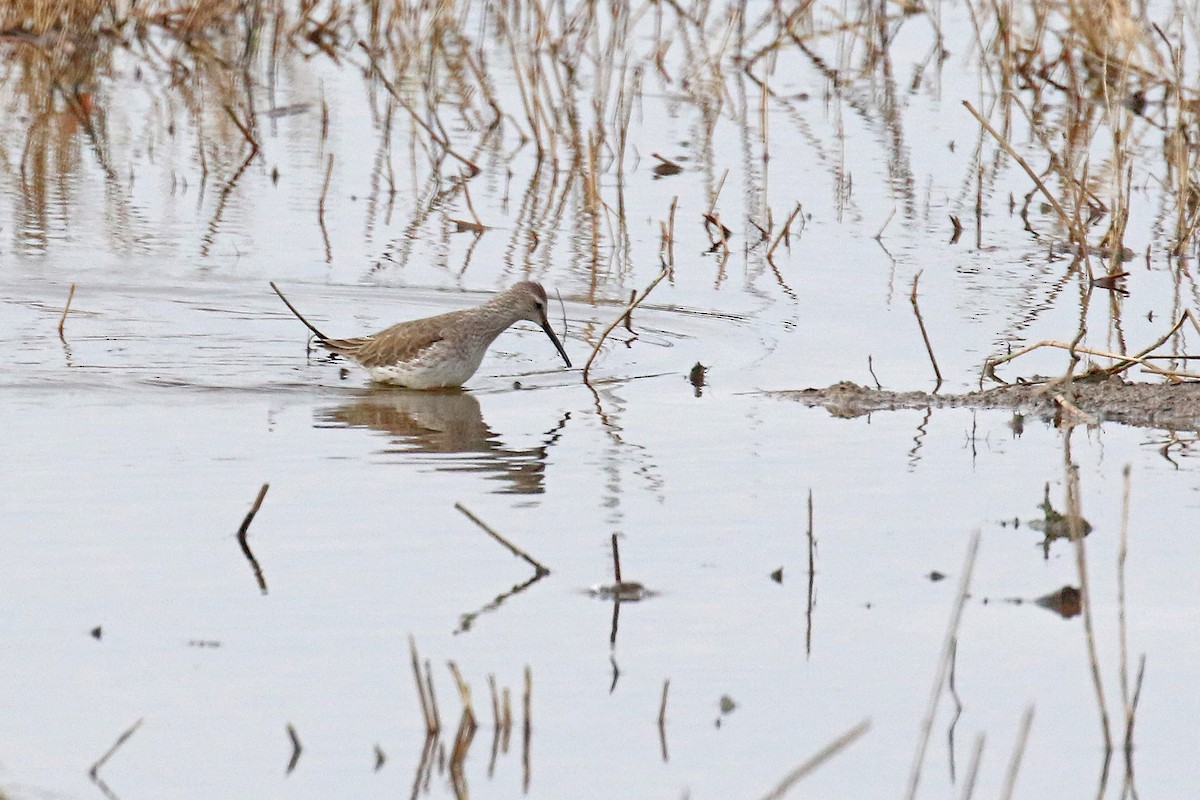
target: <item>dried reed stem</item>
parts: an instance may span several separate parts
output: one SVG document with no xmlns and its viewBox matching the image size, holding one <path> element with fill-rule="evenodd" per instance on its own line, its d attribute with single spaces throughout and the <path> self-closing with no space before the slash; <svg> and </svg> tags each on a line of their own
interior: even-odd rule
<svg viewBox="0 0 1200 800">
<path fill-rule="evenodd" d="M 919 783 L 925 754 L 939 703 L 947 681 L 951 660 L 967 598 L 980 541 L 980 535 L 977 530 L 971 538 L 957 592 L 956 599 L 945 636 L 933 687 L 925 716 L 922 721 L 920 736 L 909 778 L 908 791 L 906 795 L 910 800 L 915 797 Z"/>
<path fill-rule="evenodd" d="M 437 734 L 440 728 L 440 722 L 436 715 L 436 711 L 427 695 L 422 677 L 419 659 L 414 639 L 410 634 L 409 638 L 411 662 L 423 717 L 425 721 L 428 736 L 433 736 Z"/>
<path fill-rule="evenodd" d="M 833 756 L 848 746 L 868 731 L 872 725 L 870 719 L 866 719 L 861 722 L 831 742 L 824 748 L 784 777 L 774 789 L 764 796 L 762 800 L 779 800 L 790 790 L 793 785 L 805 777 Z"/>
<path fill-rule="evenodd" d="M 332 258 L 332 254 L 331 245 L 325 221 L 325 209 L 327 193 L 330 185 L 332 171 L 334 164 L 334 155 L 331 151 L 327 157 L 327 164 L 324 176 L 323 183 L 318 205 L 318 219 L 324 242 L 327 263 L 331 262 Z"/>
<path fill-rule="evenodd" d="M 1025 749 L 1034 718 L 1034 705 L 1029 705 L 1023 716 L 1021 726 L 1010 760 L 1001 797 L 1001 800 L 1011 800 Z"/>
<path fill-rule="evenodd" d="M 662 280 L 668 276 L 669 269 L 665 266 L 657 277 L 651 282 L 643 292 L 626 306 L 620 315 L 616 318 L 604 329 L 594 347 L 583 369 L 582 374 L 584 383 L 588 385 L 590 368 L 598 354 L 606 338 L 629 314 L 645 300 L 648 295 Z"/>
<path fill-rule="evenodd" d="M 65 323 L 77 285 L 73 282 L 70 286 L 67 299 L 64 306 L 57 328 L 59 339 L 65 342 L 64 329 Z"/>
</svg>

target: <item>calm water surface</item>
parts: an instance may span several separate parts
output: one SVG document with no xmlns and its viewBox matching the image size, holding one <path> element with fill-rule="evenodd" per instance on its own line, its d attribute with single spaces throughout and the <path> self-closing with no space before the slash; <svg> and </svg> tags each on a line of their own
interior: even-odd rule
<svg viewBox="0 0 1200 800">
<path fill-rule="evenodd" d="M 977 736 L 986 735 L 976 796 L 999 794 L 1027 706 L 1035 709 L 1015 796 L 1076 797 L 1098 794 L 1105 752 L 1081 616 L 1065 618 L 1031 601 L 1081 581 L 1072 544 L 1037 531 L 1044 500 L 1065 513 L 1068 457 L 1077 466 L 1100 678 L 1118 747 L 1106 789 L 1118 795 L 1124 778 L 1121 613 L 1126 621 L 1129 692 L 1145 654 L 1133 760 L 1139 793 L 1167 797 L 1198 783 L 1197 517 L 1200 481 L 1189 434 L 1106 426 L 1068 431 L 1002 411 L 905 411 L 844 419 L 765 392 L 850 380 L 900 389 L 934 388 L 908 294 L 919 271 L 921 306 L 949 392 L 975 387 L 984 357 L 1043 338 L 1069 339 L 1086 313 L 1093 347 L 1149 344 L 1196 298 L 1186 267 L 1157 256 L 1131 267 L 1131 296 L 1085 295 L 1050 248 L 1051 218 L 1035 213 L 1046 237 L 1031 237 L 1008 203 L 1030 189 L 1019 168 L 990 169 L 995 154 L 959 101 L 982 103 L 968 8 L 943 6 L 940 25 L 957 39 L 944 64 L 927 63 L 934 34 L 910 21 L 897 30 L 890 69 L 874 74 L 821 37 L 813 54 L 781 49 L 764 115 L 755 84 L 731 75 L 722 107 L 708 109 L 684 83 L 682 40 L 656 73 L 651 12 L 628 39 L 629 60 L 643 70 L 621 177 L 605 151 L 597 241 L 582 196 L 521 143 L 520 95 L 505 48 L 488 38 L 498 97 L 517 117 L 484 145 L 469 191 L 486 233 L 453 233 L 470 212 L 448 166 L 438 183 L 403 111 L 384 145 L 380 86 L 363 80 L 360 63 L 283 54 L 271 82 L 255 81 L 260 152 L 238 176 L 244 143 L 216 100 L 198 116 L 173 108 L 165 80 L 120 51 L 93 90 L 107 113 L 102 160 L 83 132 L 64 130 L 57 170 L 40 189 L 19 171 L 30 116 L 14 60 L 1 87 L 6 172 L 0 175 L 0 337 L 9 365 L 0 375 L 0 508 L 7 569 L 0 587 L 0 788 L 7 797 L 332 797 L 455 796 L 447 763 L 461 706 L 447 662 L 462 671 L 480 727 L 464 760 L 464 783 L 475 797 L 760 797 L 800 763 L 865 718 L 871 731 L 804 780 L 797 797 L 896 796 L 905 788 L 972 534 L 981 542 L 954 658 L 954 690 L 939 705 L 921 782 L 924 796 L 959 796 Z M 542 332 L 523 324 L 503 335 L 463 393 L 418 394 L 369 388 L 358 370 L 305 349 L 305 331 L 266 286 L 274 279 L 319 327 L 342 336 L 483 301 L 492 291 L 529 276 L 560 292 L 573 370 L 564 370 Z M 660 232 L 676 197 L 674 272 L 602 347 L 588 388 L 578 369 L 625 300 L 660 270 Z M 444 728 L 431 770 L 420 771 L 425 731 L 409 661 L 409 636 L 430 663 Z M 618 534 L 623 575 L 657 594 L 618 609 L 589 590 L 612 581 L 611 536 Z M 551 569 L 541 580 L 454 508 L 460 503 Z M 511 696 L 514 729 L 494 757 L 489 675 Z M 949 213 L 972 221 L 979 163 L 989 165 L 980 233 L 949 244 Z M 1161 252 L 1163 213 L 1135 211 L 1126 243 Z M 772 216 L 776 231 L 799 202 L 793 237 L 768 261 L 755 226 Z M 1125 466 L 1132 466 L 1124 604 L 1119 603 L 1118 562 Z M 271 486 L 248 534 L 265 590 L 234 536 L 262 483 Z M 702 215 L 715 207 L 733 232 L 728 256 L 712 249 Z M 1008 376 L 1061 372 L 1064 359 L 1048 355 L 1009 368 Z M 522 762 L 524 670 L 533 677 L 527 765 Z M 136 720 L 140 726 L 90 781 L 88 770 Z M 682 174 L 656 178 L 652 151 L 679 161 Z M 55 330 L 71 282 L 78 283 L 62 342 Z M 841 56 L 856 66 L 835 82 L 828 69 Z M 464 149 L 479 136 L 461 124 L 450 131 Z M 670 680 L 663 738 L 657 725 L 664 680 Z M 304 747 L 291 774 L 290 724 Z M 323 234 L 317 209 L 331 155 Z M 697 361 L 709 367 L 702 388 L 687 379 Z"/>
</svg>

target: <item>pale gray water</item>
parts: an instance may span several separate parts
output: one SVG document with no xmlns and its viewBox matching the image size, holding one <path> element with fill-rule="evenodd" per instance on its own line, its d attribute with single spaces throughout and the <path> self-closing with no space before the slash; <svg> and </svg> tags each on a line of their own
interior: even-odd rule
<svg viewBox="0 0 1200 800">
<path fill-rule="evenodd" d="M 613 167 L 602 173 L 601 251 L 593 264 L 590 219 L 562 171 L 556 183 L 510 124 L 484 147 L 470 195 L 487 233 L 449 233 L 468 212 L 460 194 L 441 204 L 428 188 L 429 165 L 402 111 L 393 130 L 394 206 L 379 185 L 380 136 L 359 67 L 283 56 L 274 92 L 256 85 L 258 108 L 307 103 L 299 113 L 258 120 L 262 155 L 220 196 L 245 152 L 219 104 L 206 113 L 209 176 L 202 192 L 194 120 L 180 112 L 174 135 L 164 131 L 167 91 L 121 52 L 101 86 L 114 176 L 107 179 L 78 131 L 63 178 L 33 211 L 18 170 L 27 117 L 0 121 L 7 169 L 0 173 L 0 333 L 9 366 L 0 375 L 0 507 L 7 568 L 0 590 L 0 789 L 10 797 L 97 797 L 86 771 L 136 719 L 146 720 L 99 773 L 118 797 L 389 796 L 411 792 L 425 734 L 407 657 L 410 634 L 432 664 L 448 754 L 460 706 L 445 661 L 460 666 L 481 724 L 465 764 L 474 797 L 515 797 L 522 791 L 520 703 L 524 667 L 533 675 L 529 797 L 756 797 L 843 731 L 870 717 L 872 730 L 805 780 L 796 797 L 897 796 L 905 786 L 969 540 L 979 530 L 982 542 L 958 643 L 955 679 L 962 714 L 943 696 L 924 769 L 924 796 L 958 796 L 976 733 L 988 736 L 976 796 L 998 795 L 1024 708 L 1037 708 L 1016 797 L 1095 795 L 1104 754 L 1081 617 L 1065 620 L 1026 601 L 1080 582 L 1071 544 L 1056 540 L 1045 558 L 1035 521 L 1044 492 L 1064 512 L 1066 432 L 1029 418 L 1018 436 L 1006 412 L 906 411 L 846 420 L 759 391 L 871 380 L 866 359 L 889 388 L 932 389 L 931 372 L 907 295 L 919 270 L 921 307 L 949 390 L 974 387 L 984 357 L 1042 338 L 1071 338 L 1080 317 L 1080 285 L 1007 207 L 1029 184 L 1012 164 L 988 179 L 981 247 L 970 230 L 952 246 L 948 213 L 973 221 L 977 127 L 959 100 L 981 101 L 966 9 L 939 7 L 951 56 L 906 88 L 933 44 L 930 27 L 908 18 L 891 50 L 896 84 L 849 70 L 838 87 L 799 49 L 782 51 L 771 86 L 769 174 L 763 176 L 757 88 L 732 70 L 710 147 L 676 50 L 669 84 L 653 71 L 651 11 L 627 45 L 646 75 L 629 131 L 622 198 Z M 1125 605 L 1131 682 L 1142 653 L 1147 665 L 1135 732 L 1137 790 L 1168 797 L 1197 782 L 1197 515 L 1199 478 L 1189 443 L 1159 454 L 1170 433 L 1110 426 L 1068 434 L 1079 476 L 1101 675 L 1119 751 L 1122 733 L 1117 575 L 1123 467 L 1133 465 Z M 350 335 L 472 303 L 526 276 L 562 293 L 574 370 L 566 371 L 541 331 L 522 325 L 502 336 L 463 395 L 417 395 L 369 390 L 361 372 L 305 353 L 305 331 L 266 286 L 273 279 L 328 333 Z M 1138 253 L 1125 300 L 1094 291 L 1088 311 L 1093 347 L 1149 345 L 1196 296 L 1187 268 L 1166 260 L 1158 196 L 1136 206 L 1126 243 Z M 586 388 L 578 368 L 622 302 L 659 272 L 659 228 L 678 196 L 674 273 L 606 344 Z M 659 593 L 622 609 L 611 648 L 612 605 L 586 592 L 612 580 L 609 537 L 620 533 L 624 576 Z M 459 502 L 546 564 L 552 574 L 488 608 L 532 573 L 453 508 Z M 517 728 L 492 773 L 489 674 L 512 691 Z M 778 226 L 802 202 L 804 231 L 767 264 L 754 227 L 766 201 Z M 710 252 L 701 216 L 726 169 L 717 208 L 734 233 L 727 261 Z M 272 485 L 248 535 L 268 588 L 262 593 L 234 535 L 262 482 Z M 524 122 L 504 47 L 488 45 L 500 99 Z M 1006 376 L 1062 371 L 1058 353 L 1009 366 Z M 335 156 L 326 208 L 330 261 L 316 212 L 329 152 Z M 809 610 L 807 492 L 815 506 L 814 605 Z M 650 151 L 681 160 L 684 173 L 656 180 Z M 453 797 L 449 775 L 436 765 L 422 796 Z M 662 684 L 669 677 L 665 761 L 656 725 Z M 61 343 L 54 331 L 71 281 L 79 284 Z M 698 360 L 710 368 L 700 397 L 686 377 Z M 305 747 L 289 776 L 289 722 Z M 22 104 L 10 64 L 2 102 Z M 1108 793 L 1118 795 L 1125 765 L 1118 751 Z M 330 138 L 320 143 L 321 99 L 329 104 Z M 817 39 L 825 60 L 837 59 L 836 38 Z M 466 150 L 479 132 L 452 128 Z M 613 226 L 623 201 L 627 239 Z"/>
</svg>

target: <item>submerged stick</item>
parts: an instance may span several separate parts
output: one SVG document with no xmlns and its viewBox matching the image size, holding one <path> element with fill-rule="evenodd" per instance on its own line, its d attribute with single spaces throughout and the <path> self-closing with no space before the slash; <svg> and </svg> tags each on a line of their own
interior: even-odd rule
<svg viewBox="0 0 1200 800">
<path fill-rule="evenodd" d="M 455 502 L 454 507 L 462 513 L 483 530 L 504 546 L 512 553 L 533 566 L 538 576 L 548 575 L 551 571 L 524 551 L 510 542 L 477 517 L 460 503 Z"/>
<path fill-rule="evenodd" d="M 926 349 L 932 364 L 936 379 L 934 390 L 935 394 L 944 381 L 935 356 L 933 352 L 930 340 L 918 305 L 917 294 L 918 281 L 923 271 L 918 271 L 914 277 L 910 295 L 910 299 Z"/>
<path fill-rule="evenodd" d="M 582 373 L 584 384 L 589 383 L 588 379 L 591 366 L 598 354 L 605 340 L 615 327 L 631 314 L 631 312 L 641 304 L 652 290 L 668 275 L 669 269 L 665 266 L 657 277 L 653 280 L 641 294 L 630 302 L 624 309 L 621 314 L 608 325 L 601 334 L 583 369 Z"/>
<path fill-rule="evenodd" d="M 870 729 L 871 725 L 870 719 L 866 719 L 861 722 L 831 742 L 823 749 L 789 773 L 771 792 L 764 796 L 763 800 L 779 800 L 796 783 L 805 777 L 830 758 L 855 741 Z"/>
<path fill-rule="evenodd" d="M 59 321 L 57 329 L 60 340 L 65 342 L 64 331 L 64 326 L 76 288 L 76 285 L 73 281 L 69 289 L 68 296 Z"/>
</svg>

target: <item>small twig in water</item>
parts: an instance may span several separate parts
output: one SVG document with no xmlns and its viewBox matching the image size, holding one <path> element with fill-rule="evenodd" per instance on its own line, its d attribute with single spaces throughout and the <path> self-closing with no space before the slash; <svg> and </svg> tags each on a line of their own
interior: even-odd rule
<svg viewBox="0 0 1200 800">
<path fill-rule="evenodd" d="M 550 574 L 550 570 L 518 547 L 511 543 L 477 517 L 460 503 L 456 502 L 454 507 L 462 513 L 483 530 L 504 546 L 515 555 L 521 558 L 531 565 L 539 576 Z"/>
<path fill-rule="evenodd" d="M 65 342 L 64 331 L 65 321 L 70 308 L 71 302 L 76 289 L 76 284 L 73 282 L 70 286 L 67 299 L 57 327 L 59 339 Z"/>
</svg>

